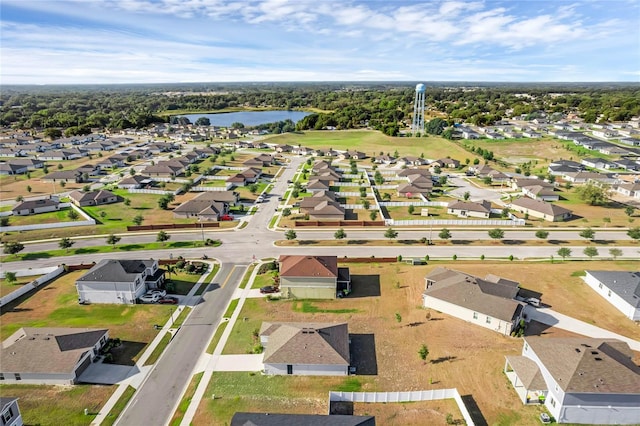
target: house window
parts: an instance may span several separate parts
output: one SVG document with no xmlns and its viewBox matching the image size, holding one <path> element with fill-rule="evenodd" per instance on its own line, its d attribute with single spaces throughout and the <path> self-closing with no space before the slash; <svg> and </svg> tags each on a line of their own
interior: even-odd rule
<svg viewBox="0 0 640 426">
<path fill-rule="evenodd" d="M 556 406 L 556 402 L 554 398 L 552 396 L 550 400 L 551 405 L 555 408 Z"/>
<path fill-rule="evenodd" d="M 16 381 L 20 381 L 21 380 L 21 376 L 20 373 L 15 373 L 15 379 Z"/>
<path fill-rule="evenodd" d="M 478 314 L 477 312 L 473 312 L 473 319 L 478 319 Z"/>
<path fill-rule="evenodd" d="M 603 284 L 601 283 L 599 283 L 599 288 L 602 289 L 603 288 Z"/>
<path fill-rule="evenodd" d="M 293 366 L 291 365 L 287 365 L 287 373 L 288 375 L 292 375 L 293 373 Z"/>
<path fill-rule="evenodd" d="M 14 415 L 11 405 L 2 415 L 3 424 L 9 424 L 9 423 L 14 416 Z"/>
<path fill-rule="evenodd" d="M 486 318 L 486 322 L 487 324 L 491 324 L 491 317 L 487 316 Z"/>
<path fill-rule="evenodd" d="M 611 296 L 612 293 L 610 289 L 608 292 L 608 297 L 612 297 Z"/>
<path fill-rule="evenodd" d="M 529 348 L 527 343 L 525 343 L 524 346 L 524 351 L 526 352 L 528 349 Z"/>
<path fill-rule="evenodd" d="M 5 378 L 3 373 L 0 373 L 0 381 L 5 380 Z"/>
</svg>

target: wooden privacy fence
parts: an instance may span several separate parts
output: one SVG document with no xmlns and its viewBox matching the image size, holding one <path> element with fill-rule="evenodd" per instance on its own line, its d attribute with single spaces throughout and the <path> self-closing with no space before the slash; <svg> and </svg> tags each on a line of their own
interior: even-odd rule
<svg viewBox="0 0 640 426">
<path fill-rule="evenodd" d="M 144 231 L 151 230 L 174 229 L 189 229 L 212 228 L 217 228 L 220 226 L 219 222 L 201 222 L 203 223 L 179 224 L 161 224 L 149 225 L 131 226 L 127 226 L 127 231 Z"/>
<path fill-rule="evenodd" d="M 384 226 L 386 222 L 382 221 L 295 221 L 295 226 L 298 227 L 337 227 L 341 227 L 358 226 L 362 227 L 373 226 Z"/>
</svg>

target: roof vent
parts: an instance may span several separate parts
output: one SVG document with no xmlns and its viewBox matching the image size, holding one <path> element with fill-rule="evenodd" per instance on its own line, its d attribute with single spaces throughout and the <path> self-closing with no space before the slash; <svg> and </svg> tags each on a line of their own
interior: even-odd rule
<svg viewBox="0 0 640 426">
<path fill-rule="evenodd" d="M 597 355 L 600 354 L 596 351 L 593 351 L 592 349 L 591 354 L 593 355 Z"/>
<path fill-rule="evenodd" d="M 581 352 L 579 348 L 575 348 L 576 353 L 580 353 Z"/>
<path fill-rule="evenodd" d="M 603 359 L 599 357 L 595 357 L 594 360 L 597 361 L 602 361 Z"/>
</svg>

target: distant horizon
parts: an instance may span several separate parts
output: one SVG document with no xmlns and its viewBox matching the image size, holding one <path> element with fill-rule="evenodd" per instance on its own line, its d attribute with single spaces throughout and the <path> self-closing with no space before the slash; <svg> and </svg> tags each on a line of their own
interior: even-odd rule
<svg viewBox="0 0 640 426">
<path fill-rule="evenodd" d="M 636 0 L 594 0 L 587 2 L 571 2 L 548 0 L 397 0 L 390 2 L 370 0 L 120 0 L 1 0 L 0 5 L 2 42 L 0 46 L 0 82 L 13 85 L 62 85 L 153 84 L 213 82 L 288 82 L 453 81 L 554 83 L 559 82 L 640 82 L 640 3 Z"/>
</svg>

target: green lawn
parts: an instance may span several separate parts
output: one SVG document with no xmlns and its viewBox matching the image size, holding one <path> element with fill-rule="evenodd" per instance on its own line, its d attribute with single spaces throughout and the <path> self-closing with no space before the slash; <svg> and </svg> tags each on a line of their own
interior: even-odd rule
<svg viewBox="0 0 640 426">
<path fill-rule="evenodd" d="M 9 226 L 17 226 L 38 224 L 81 221 L 86 219 L 79 215 L 77 219 L 73 220 L 68 217 L 69 212 L 72 208 L 66 208 L 56 211 L 25 216 L 11 216 L 9 219 Z"/>
<path fill-rule="evenodd" d="M 251 275 L 256 267 L 255 263 L 254 265 L 253 263 L 248 269 L 243 278 L 242 282 L 241 282 L 239 287 L 240 289 L 244 289 L 246 286 L 251 276 Z"/>
<path fill-rule="evenodd" d="M 180 295 L 187 295 L 189 292 L 201 277 L 201 274 L 191 274 L 184 272 L 175 272 L 171 274 L 166 274 L 167 278 L 167 286 L 168 290 L 171 290 L 170 293 Z"/>
<path fill-rule="evenodd" d="M 268 138 L 268 142 L 272 143 L 296 145 L 300 144 L 312 148 L 332 148 L 336 150 L 358 150 L 365 153 L 369 156 L 377 155 L 381 152 L 392 154 L 397 149 L 400 156 L 407 155 L 419 156 L 423 153 L 426 158 L 438 159 L 448 156 L 459 160 L 463 160 L 468 157 L 472 159 L 476 157 L 456 144 L 443 138 L 432 136 L 421 138 L 389 137 L 377 131 L 348 130 L 350 131 L 310 131 L 282 134 Z M 371 164 L 369 159 L 363 164 Z"/>
<path fill-rule="evenodd" d="M 40 276 L 26 276 L 24 277 L 18 277 L 16 281 L 12 283 L 8 283 L 6 279 L 0 279 L 0 296 L 4 296 L 20 288 L 24 285 L 27 284 L 36 279 Z"/>
<path fill-rule="evenodd" d="M 228 322 L 221 322 L 216 331 L 206 351 L 209 354 L 213 354 L 217 345 L 218 344 L 223 333 L 227 326 Z"/>
<path fill-rule="evenodd" d="M 131 398 L 135 394 L 136 389 L 129 385 L 108 414 L 100 425 L 101 426 L 109 426 L 113 425 L 118 417 L 124 409 Z"/>
<path fill-rule="evenodd" d="M 50 425 L 54 424 L 75 426 L 88 425 L 92 422 L 101 408 L 115 390 L 114 386 L 83 385 L 69 386 L 30 385 L 10 385 L 0 385 L 0 395 L 19 398 L 19 405 L 24 425 Z M 84 414 L 84 409 L 88 409 L 89 415 Z"/>
<path fill-rule="evenodd" d="M 264 316 L 264 309 L 261 303 L 263 299 L 247 298 L 245 302 L 238 318 L 235 323 L 224 348 L 223 354 L 238 354 L 251 353 L 255 346 L 259 344 L 259 340 L 254 339 L 253 333 L 260 329 Z"/>
<path fill-rule="evenodd" d="M 215 372 L 204 395 L 208 396 L 215 395 L 215 399 L 210 397 L 203 399 L 193 424 L 229 424 L 230 420 L 234 413 L 239 411 L 305 413 L 326 414 L 327 395 L 329 391 L 341 388 L 354 389 L 353 379 L 348 377 L 294 376 L 267 376 L 254 373 L 234 372 L 229 373 Z M 370 384 L 372 380 L 363 376 L 357 379 L 363 383 Z M 374 390 L 370 386 L 367 390 Z"/>
<path fill-rule="evenodd" d="M 202 378 L 204 373 L 202 372 L 196 374 L 192 377 L 190 382 L 184 395 L 179 404 L 177 409 L 172 418 L 170 424 L 172 426 L 179 426 L 189 406 L 197 388 Z"/>
<path fill-rule="evenodd" d="M 168 344 L 169 344 L 173 335 L 167 331 L 144 364 L 146 366 L 155 364 L 160 357 L 163 352 Z"/>
<path fill-rule="evenodd" d="M 251 288 L 254 289 L 260 288 L 264 286 L 273 285 L 274 283 L 273 277 L 278 275 L 278 271 L 269 271 L 263 274 L 256 275 L 255 279 Z"/>
</svg>

